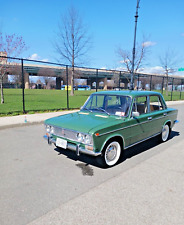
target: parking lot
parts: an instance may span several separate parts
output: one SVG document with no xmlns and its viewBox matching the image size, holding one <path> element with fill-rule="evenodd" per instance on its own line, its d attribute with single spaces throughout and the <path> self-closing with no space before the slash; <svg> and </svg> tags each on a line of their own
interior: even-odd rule
<svg viewBox="0 0 184 225">
<path fill-rule="evenodd" d="M 101 168 L 95 158 L 83 155 L 79 157 L 73 152 L 58 149 L 53 145 L 49 146 L 43 138 L 44 132 L 44 128 L 42 124 L 20 127 L 9 128 L 0 130 L 0 225 L 45 224 L 135 224 L 176 225 L 183 224 L 184 218 L 184 187 L 184 169 L 183 165 L 184 159 L 184 136 L 183 132 L 184 124 L 184 104 L 172 106 L 179 109 L 178 119 L 180 123 L 176 124 L 174 128 L 169 141 L 159 145 L 156 137 L 146 142 L 126 150 L 124 155 L 118 165 L 112 168 L 108 169 Z"/>
</svg>

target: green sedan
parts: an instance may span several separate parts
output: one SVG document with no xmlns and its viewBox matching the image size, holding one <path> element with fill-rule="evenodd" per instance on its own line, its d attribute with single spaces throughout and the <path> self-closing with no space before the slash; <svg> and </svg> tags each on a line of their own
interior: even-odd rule
<svg viewBox="0 0 184 225">
<path fill-rule="evenodd" d="M 49 144 L 53 143 L 58 147 L 75 151 L 78 156 L 83 153 L 95 156 L 101 156 L 104 164 L 108 167 L 114 166 L 119 160 L 123 150 L 156 136 L 163 142 L 167 141 L 174 125 L 177 121 L 178 110 L 172 108 L 168 108 L 163 97 L 160 93 L 149 91 L 100 91 L 92 94 L 87 100 L 79 112 L 73 113 L 52 118 L 45 121 L 46 134 L 45 136 Z"/>
</svg>

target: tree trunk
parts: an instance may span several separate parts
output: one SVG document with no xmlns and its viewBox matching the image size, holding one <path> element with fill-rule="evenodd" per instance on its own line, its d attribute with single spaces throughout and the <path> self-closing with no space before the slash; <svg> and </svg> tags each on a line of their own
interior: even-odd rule
<svg viewBox="0 0 184 225">
<path fill-rule="evenodd" d="M 72 70 L 71 83 L 71 91 L 70 95 L 73 96 L 74 96 L 74 41 L 73 39 L 73 44 L 72 57 Z"/>
<path fill-rule="evenodd" d="M 5 103 L 4 102 L 3 88 L 3 77 L 0 78 L 1 92 L 1 104 Z"/>
<path fill-rule="evenodd" d="M 166 96 L 168 96 L 168 71 L 166 74 L 167 78 L 166 83 Z"/>
<path fill-rule="evenodd" d="M 71 91 L 70 95 L 73 96 L 74 96 L 74 66 L 72 66 L 72 70 L 71 81 Z"/>
</svg>

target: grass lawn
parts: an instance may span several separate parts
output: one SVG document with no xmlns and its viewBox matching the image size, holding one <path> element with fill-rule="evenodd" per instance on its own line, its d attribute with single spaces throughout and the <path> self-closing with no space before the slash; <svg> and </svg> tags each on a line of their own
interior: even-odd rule
<svg viewBox="0 0 184 225">
<path fill-rule="evenodd" d="M 43 112 L 48 111 L 55 111 L 67 109 L 67 92 L 63 90 L 63 91 L 59 90 L 31 89 L 26 89 L 25 92 L 25 109 L 27 113 Z M 0 116 L 15 115 L 22 114 L 23 109 L 22 98 L 22 90 L 20 89 L 4 89 L 4 96 L 5 102 L 4 104 L 0 104 Z M 75 95 L 73 96 L 69 96 L 69 108 L 72 109 L 80 108 L 84 103 L 90 94 L 94 92 L 95 90 L 91 91 L 75 91 Z M 174 93 L 173 91 L 173 100 L 180 100 L 180 92 L 175 91 Z M 167 97 L 165 91 L 163 94 L 166 101 L 171 99 L 171 92 L 168 93 Z M 184 93 L 182 93 L 181 97 L 183 101 L 184 99 Z"/>
<path fill-rule="evenodd" d="M 25 108 L 26 112 L 31 113 L 49 111 L 56 111 L 64 109 L 67 109 L 67 91 L 55 90 L 31 89 L 26 89 L 25 92 Z M 5 102 L 4 104 L 0 104 L 0 116 L 22 114 L 23 109 L 22 96 L 22 90 L 20 89 L 4 89 L 4 98 Z M 93 91 L 75 91 L 75 95 L 73 96 L 69 96 L 69 108 L 72 109 L 80 108 L 84 103 L 88 97 Z"/>
</svg>

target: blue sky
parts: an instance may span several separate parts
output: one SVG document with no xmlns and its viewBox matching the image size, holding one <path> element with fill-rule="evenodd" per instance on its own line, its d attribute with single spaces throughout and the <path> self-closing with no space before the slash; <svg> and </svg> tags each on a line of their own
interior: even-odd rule
<svg viewBox="0 0 184 225">
<path fill-rule="evenodd" d="M 0 31 L 7 34 L 15 33 L 22 36 L 29 48 L 22 56 L 26 58 L 30 57 L 41 60 L 55 61 L 57 56 L 53 47 L 52 42 L 55 38 L 55 33 L 58 29 L 58 25 L 61 15 L 65 14 L 72 4 L 79 12 L 84 22 L 88 27 L 89 32 L 92 36 L 93 46 L 89 52 L 90 60 L 86 62 L 85 66 L 100 68 L 104 68 L 113 69 L 118 68 L 122 65 L 119 63 L 120 59 L 117 55 L 116 50 L 119 45 L 124 49 L 131 50 L 133 45 L 134 25 L 134 18 L 137 0 L 81 0 L 31 0 L 7 0 L 1 2 L 0 27 Z M 141 43 L 143 35 L 149 36 L 149 42 L 153 44 L 150 48 L 150 52 L 146 64 L 147 71 L 151 71 L 160 66 L 159 58 L 168 48 L 174 50 L 177 54 L 179 60 L 175 68 L 184 67 L 184 0 L 178 0 L 174 1 L 158 0 L 141 0 L 140 5 L 137 32 L 137 41 Z"/>
</svg>

